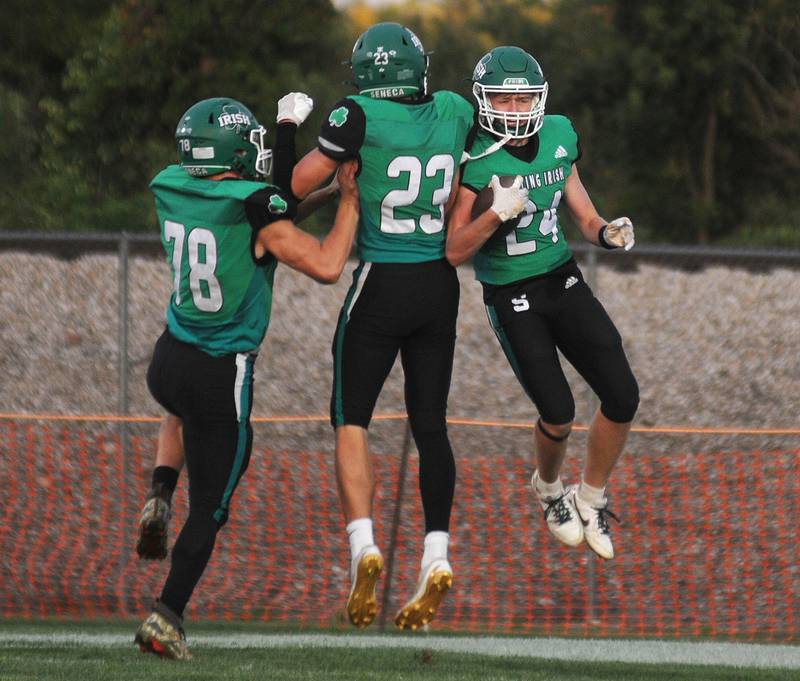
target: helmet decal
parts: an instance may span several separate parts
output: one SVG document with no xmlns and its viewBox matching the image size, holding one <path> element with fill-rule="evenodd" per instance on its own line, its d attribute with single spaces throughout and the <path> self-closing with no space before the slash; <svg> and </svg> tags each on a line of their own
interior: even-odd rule
<svg viewBox="0 0 800 681">
<path fill-rule="evenodd" d="M 488 62 L 492 59 L 492 55 L 493 54 L 489 53 L 483 57 L 477 64 L 474 71 L 473 76 L 474 81 L 480 80 L 486 73 Z"/>
<path fill-rule="evenodd" d="M 220 126 L 233 131 L 238 135 L 242 131 L 242 127 L 248 129 L 252 126 L 250 117 L 245 113 L 239 111 L 236 105 L 230 104 L 223 107 L 223 112 L 218 118 L 218 122 Z"/>
</svg>

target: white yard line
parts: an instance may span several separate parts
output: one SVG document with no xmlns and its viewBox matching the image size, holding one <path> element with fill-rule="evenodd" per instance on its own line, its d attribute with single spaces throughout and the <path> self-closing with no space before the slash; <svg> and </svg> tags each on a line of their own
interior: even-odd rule
<svg viewBox="0 0 800 681">
<path fill-rule="evenodd" d="M 775 668 L 800 669 L 800 646 L 720 642 L 600 639 L 468 637 L 365 635 L 296 634 L 242 634 L 189 635 L 189 646 L 200 648 L 284 648 L 289 647 L 431 649 L 435 651 L 505 657 L 509 656 L 577 661 L 619 662 L 665 664 L 713 665 L 744 668 Z M 0 648 L 23 647 L 99 646 L 104 647 L 132 646 L 132 634 L 103 634 L 88 632 L 39 634 L 0 631 Z"/>
</svg>

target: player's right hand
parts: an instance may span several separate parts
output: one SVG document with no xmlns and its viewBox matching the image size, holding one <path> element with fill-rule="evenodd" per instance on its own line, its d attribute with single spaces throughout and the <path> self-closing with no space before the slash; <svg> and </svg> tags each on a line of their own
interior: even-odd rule
<svg viewBox="0 0 800 681">
<path fill-rule="evenodd" d="M 497 175 L 493 175 L 489 185 L 493 191 L 493 202 L 490 208 L 493 211 L 500 217 L 501 222 L 505 222 L 515 217 L 524 210 L 529 197 L 528 189 L 522 188 L 522 177 L 517 175 L 511 186 L 506 188 L 501 185 Z"/>
<path fill-rule="evenodd" d="M 359 192 L 356 179 L 356 175 L 358 168 L 358 162 L 354 160 L 348 161 L 341 164 L 337 172 L 335 181 L 338 185 L 338 189 L 342 198 L 349 198 L 357 201 L 359 197 Z"/>
<path fill-rule="evenodd" d="M 299 126 L 304 122 L 313 109 L 313 101 L 309 96 L 304 93 L 298 92 L 291 92 L 281 98 L 278 102 L 278 106 L 277 123 L 291 122 Z"/>
</svg>

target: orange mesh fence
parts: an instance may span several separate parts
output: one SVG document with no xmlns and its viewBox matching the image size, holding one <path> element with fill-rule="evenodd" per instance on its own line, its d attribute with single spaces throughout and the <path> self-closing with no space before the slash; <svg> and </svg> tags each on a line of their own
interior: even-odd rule
<svg viewBox="0 0 800 681">
<path fill-rule="evenodd" d="M 796 557 L 800 450 L 656 454 L 641 451 L 624 456 L 614 475 L 612 506 L 625 524 L 615 527 L 617 558 L 603 563 L 585 548 L 571 549 L 559 544 L 548 534 L 528 486 L 529 465 L 520 458 L 460 457 L 452 531 L 452 561 L 456 571 L 455 586 L 436 619 L 435 629 L 455 631 L 632 636 L 704 636 L 772 640 L 797 639 L 800 580 Z M 0 615 L 5 618 L 142 616 L 162 585 L 169 564 L 138 561 L 133 550 L 139 511 L 148 487 L 155 442 L 153 426 L 128 436 L 126 455 L 116 426 L 0 420 L 0 481 L 4 497 L 0 525 Z M 251 464 L 233 500 L 230 521 L 220 534 L 215 553 L 187 611 L 189 619 L 264 621 L 306 626 L 337 626 L 348 590 L 348 555 L 330 454 L 263 450 L 256 442 Z M 423 525 L 417 490 L 417 457 L 411 457 L 405 479 L 399 480 L 400 456 L 377 455 L 376 539 L 386 549 L 400 483 L 404 490 L 394 564 L 387 567 L 387 622 L 413 589 L 417 574 Z M 176 496 L 170 541 L 186 515 L 186 484 L 183 475 Z M 577 478 L 578 461 L 569 459 L 565 477 Z"/>
</svg>

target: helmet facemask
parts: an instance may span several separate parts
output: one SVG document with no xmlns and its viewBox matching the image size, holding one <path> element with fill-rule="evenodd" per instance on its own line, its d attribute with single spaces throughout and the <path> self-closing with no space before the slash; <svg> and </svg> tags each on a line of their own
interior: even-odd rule
<svg viewBox="0 0 800 681">
<path fill-rule="evenodd" d="M 507 82 L 502 85 L 484 85 L 476 81 L 473 85 L 473 93 L 478 103 L 480 126 L 492 134 L 513 139 L 524 139 L 535 135 L 543 124 L 548 87 L 546 82 L 542 85 L 515 84 Z M 517 110 L 505 111 L 493 108 L 490 96 L 498 94 L 530 94 L 533 100 L 530 110 L 521 111 Z M 516 80 L 510 77 L 507 81 Z"/>
<path fill-rule="evenodd" d="M 266 178 L 271 172 L 273 155 L 272 150 L 266 147 L 265 141 L 265 137 L 267 130 L 261 125 L 249 132 L 249 142 L 256 147 L 257 153 L 254 166 L 256 176 L 260 179 Z"/>
</svg>

